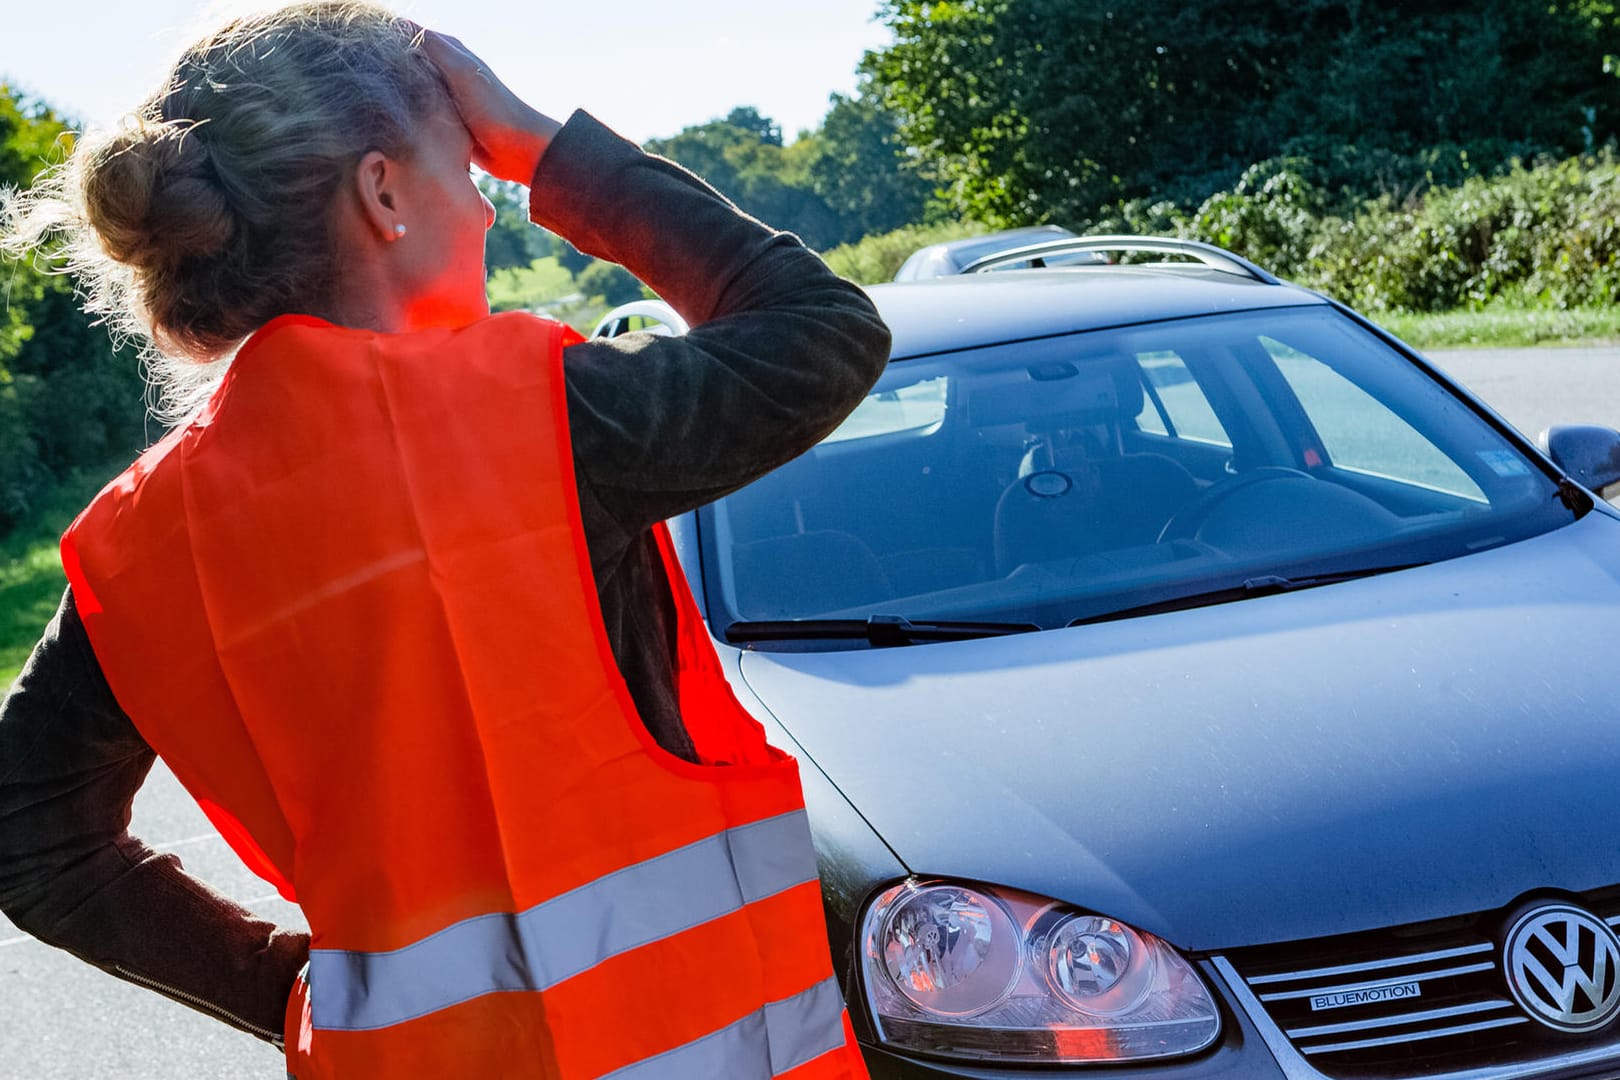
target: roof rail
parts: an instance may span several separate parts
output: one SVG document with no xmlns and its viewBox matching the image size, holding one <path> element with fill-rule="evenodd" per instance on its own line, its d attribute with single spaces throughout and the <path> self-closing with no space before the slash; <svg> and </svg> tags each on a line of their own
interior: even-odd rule
<svg viewBox="0 0 1620 1080">
<path fill-rule="evenodd" d="M 1249 277 L 1266 284 L 1283 284 L 1280 279 L 1241 256 L 1204 242 L 1171 238 L 1118 235 L 1101 235 L 1044 241 L 991 254 L 969 263 L 961 272 L 965 274 L 983 272 L 1005 264 L 1029 261 L 1038 264 L 1044 257 L 1087 252 L 1154 252 L 1188 256 L 1210 268 Z"/>
</svg>

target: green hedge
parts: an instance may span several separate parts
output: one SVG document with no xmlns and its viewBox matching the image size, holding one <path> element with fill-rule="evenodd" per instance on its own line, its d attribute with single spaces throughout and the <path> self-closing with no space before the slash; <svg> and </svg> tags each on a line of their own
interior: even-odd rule
<svg viewBox="0 0 1620 1080">
<path fill-rule="evenodd" d="M 53 491 L 83 469 L 99 469 L 106 460 L 129 460 L 156 432 L 147 427 L 143 380 L 133 351 L 115 351 L 105 329 L 96 325 L 81 311 L 68 278 L 43 274 L 33 264 L 0 259 L 0 538 L 51 500 Z M 65 155 L 69 139 L 64 122 L 47 108 L 0 84 L 0 187 L 26 187 L 46 164 Z"/>
<path fill-rule="evenodd" d="M 1454 188 L 1436 188 L 1402 203 L 1383 197 L 1347 212 L 1330 209 L 1330 198 L 1311 182 L 1312 163 L 1293 158 L 1252 165 L 1232 189 L 1214 194 L 1192 211 L 1146 199 L 1124 204 L 1082 227 L 1085 232 L 1172 235 L 1210 242 L 1243 255 L 1279 274 L 1370 312 L 1435 312 L 1492 307 L 1569 309 L 1607 305 L 1620 299 L 1620 160 L 1610 153 L 1512 167 L 1504 176 L 1473 178 Z M 826 257 L 835 270 L 864 284 L 888 280 L 908 254 L 927 244 L 989 230 L 967 224 L 910 227 L 831 250 Z"/>
<path fill-rule="evenodd" d="M 1189 216 L 1159 211 L 1154 222 L 1152 208 L 1124 207 L 1122 217 L 1170 227 L 1179 235 L 1206 240 L 1244 255 L 1278 273 L 1368 311 L 1440 312 L 1506 303 L 1523 307 L 1564 309 L 1611 304 L 1620 296 L 1620 161 L 1610 153 L 1514 167 L 1503 176 L 1471 179 L 1457 187 L 1436 189 L 1401 206 L 1386 198 L 1364 204 L 1350 216 L 1323 212 L 1323 200 L 1294 162 L 1253 167 L 1234 190 L 1214 195 Z"/>
<path fill-rule="evenodd" d="M 873 284 L 891 280 L 907 257 L 920 248 L 934 244 L 991 232 L 988 227 L 969 222 L 952 222 L 940 224 L 906 226 L 894 231 L 867 237 L 855 243 L 838 246 L 824 253 L 825 260 L 836 273 L 862 284 Z"/>
</svg>

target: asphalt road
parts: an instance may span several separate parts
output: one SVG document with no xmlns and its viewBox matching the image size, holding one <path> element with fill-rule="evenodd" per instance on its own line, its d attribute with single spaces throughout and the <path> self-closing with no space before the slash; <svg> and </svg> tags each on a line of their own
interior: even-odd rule
<svg viewBox="0 0 1620 1080">
<path fill-rule="evenodd" d="M 268 1046 L 147 991 L 107 976 L 18 932 L 0 916 L 0 1080 L 76 1080 L 111 1077 L 139 1080 L 283 1076 L 279 1055 Z M 1532 436 L 1553 423 L 1593 423 L 1620 428 L 1620 347 L 1597 349 L 1504 350 L 1430 353 L 1430 358 L 1479 394 L 1508 421 Z M 177 853 L 192 871 L 257 912 L 284 923 L 302 924 L 300 913 L 242 867 L 161 765 L 136 800 L 132 830 L 153 845 Z"/>
<path fill-rule="evenodd" d="M 7 1080 L 52 1080 L 264 1077 L 268 1080 L 285 1076 L 280 1054 L 270 1046 L 139 987 L 107 975 L 21 934 L 0 916 L 0 1078 Z M 160 763 L 136 799 L 131 829 L 151 845 L 177 854 L 189 870 L 261 915 L 284 924 L 303 925 L 302 913 L 244 867 L 229 850 L 187 794 Z M 173 947 L 184 950 L 187 942 L 177 938 Z"/>
<path fill-rule="evenodd" d="M 1554 424 L 1588 423 L 1620 429 L 1620 346 L 1601 348 L 1563 348 L 1443 351 L 1431 351 L 1425 356 L 1469 388 L 1518 429 L 1533 438 Z"/>
</svg>

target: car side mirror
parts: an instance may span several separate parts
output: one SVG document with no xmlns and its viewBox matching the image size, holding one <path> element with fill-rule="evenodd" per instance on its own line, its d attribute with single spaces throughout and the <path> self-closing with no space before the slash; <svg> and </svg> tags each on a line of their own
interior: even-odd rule
<svg viewBox="0 0 1620 1080">
<path fill-rule="evenodd" d="M 1573 479 L 1588 489 L 1604 497 L 1608 496 L 1608 488 L 1620 483 L 1620 433 L 1612 429 L 1593 425 L 1558 425 L 1545 430 L 1538 440 L 1555 464 Z"/>
</svg>

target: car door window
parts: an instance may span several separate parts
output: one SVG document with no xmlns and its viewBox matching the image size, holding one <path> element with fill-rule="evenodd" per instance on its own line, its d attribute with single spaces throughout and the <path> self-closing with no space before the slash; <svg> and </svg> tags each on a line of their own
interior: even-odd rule
<svg viewBox="0 0 1620 1080">
<path fill-rule="evenodd" d="M 1333 464 L 1339 468 L 1422 485 L 1483 502 L 1486 498 L 1480 488 L 1456 463 L 1419 432 L 1371 395 L 1322 361 L 1282 341 L 1260 335 L 1259 340 L 1305 410 Z"/>
<path fill-rule="evenodd" d="M 1231 441 L 1201 389 L 1179 354 L 1169 350 L 1136 353 L 1136 358 L 1147 381 L 1143 407 L 1136 420 L 1139 430 L 1147 433 L 1193 440 L 1226 447 L 1232 446 Z"/>
</svg>

